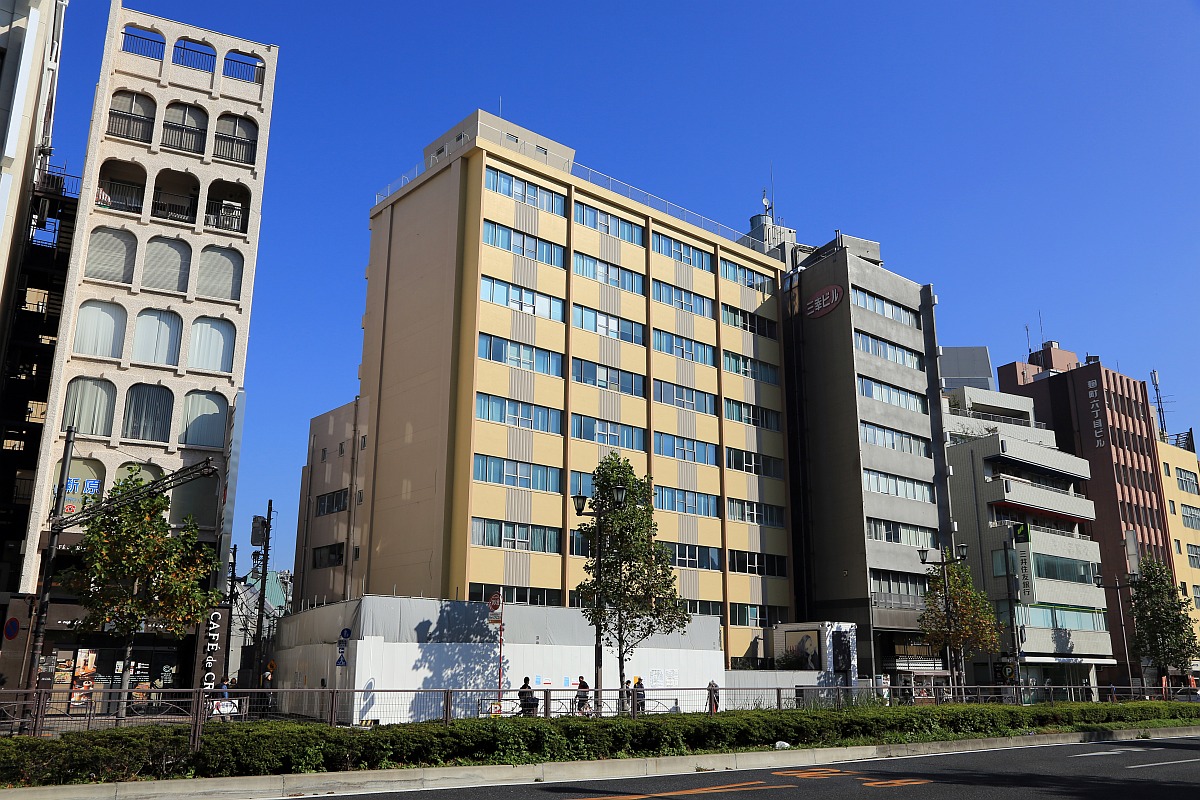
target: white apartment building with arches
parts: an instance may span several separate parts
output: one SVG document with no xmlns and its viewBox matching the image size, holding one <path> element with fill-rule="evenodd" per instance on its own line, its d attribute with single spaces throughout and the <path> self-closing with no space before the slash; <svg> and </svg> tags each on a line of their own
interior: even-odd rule
<svg viewBox="0 0 1200 800">
<path fill-rule="evenodd" d="M 222 475 L 178 487 L 173 496 L 172 522 L 194 514 L 205 540 L 217 542 L 223 559 L 231 532 L 231 453 L 237 450 L 235 417 L 243 389 L 277 48 L 129 10 L 113 0 L 89 135 L 74 245 L 64 294 L 64 305 L 22 567 L 21 591 L 34 592 L 68 424 L 78 430 L 66 502 L 75 503 L 104 492 L 135 462 L 154 478 L 213 456 Z M 50 617 L 60 622 L 72 616 L 65 607 Z"/>
</svg>

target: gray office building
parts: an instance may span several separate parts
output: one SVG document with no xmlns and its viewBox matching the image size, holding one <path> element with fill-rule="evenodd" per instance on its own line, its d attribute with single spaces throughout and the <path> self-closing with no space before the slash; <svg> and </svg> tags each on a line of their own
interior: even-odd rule
<svg viewBox="0 0 1200 800">
<path fill-rule="evenodd" d="M 940 351 L 939 368 L 943 389 L 947 391 L 968 387 L 996 392 L 996 383 L 987 346 L 967 346 L 965 347 L 942 347 Z"/>
<path fill-rule="evenodd" d="M 783 277 L 785 354 L 794 544 L 797 567 L 797 605 L 801 619 L 849 621 L 858 624 L 860 674 L 888 674 L 905 683 L 915 675 L 946 674 L 943 660 L 922 641 L 916 621 L 923 609 L 927 567 L 921 564 L 917 549 L 952 544 L 944 440 L 932 286 L 918 284 L 883 268 L 878 243 L 841 234 L 819 249 L 796 245 L 790 253 L 792 270 Z"/>
</svg>

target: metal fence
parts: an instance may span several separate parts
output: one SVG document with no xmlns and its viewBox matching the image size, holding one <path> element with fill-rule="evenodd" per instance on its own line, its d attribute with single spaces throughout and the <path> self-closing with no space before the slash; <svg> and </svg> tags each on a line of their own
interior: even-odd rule
<svg viewBox="0 0 1200 800">
<path fill-rule="evenodd" d="M 286 720 L 350 727 L 508 717 L 631 717 L 744 710 L 841 710 L 868 707 L 962 704 L 1031 704 L 1065 702 L 1125 702 L 1130 700 L 1159 699 L 1200 702 L 1195 690 L 1078 686 L 970 686 L 966 687 L 896 686 L 890 688 L 793 686 L 768 688 L 720 688 L 714 697 L 707 688 L 650 688 L 628 692 L 609 690 L 581 695 L 573 688 L 537 689 L 522 698 L 520 689 L 354 689 L 204 690 L 138 689 L 126 691 L 107 689 L 0 690 L 0 735 L 54 736 L 67 732 L 151 724 L 188 726 L 195 745 L 205 725 L 247 721 Z"/>
</svg>

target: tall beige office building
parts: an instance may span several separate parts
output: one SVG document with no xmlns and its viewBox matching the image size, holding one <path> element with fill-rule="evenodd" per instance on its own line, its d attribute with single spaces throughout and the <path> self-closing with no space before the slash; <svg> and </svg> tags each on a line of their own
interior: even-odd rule
<svg viewBox="0 0 1200 800">
<path fill-rule="evenodd" d="M 1188 599 L 1197 632 L 1200 636 L 1200 476 L 1193 430 L 1170 434 L 1158 429 L 1155 445 L 1163 474 L 1163 492 L 1167 507 L 1164 517 L 1170 545 L 1169 550 L 1175 576 L 1182 594 Z M 1200 658 L 1193 661 L 1192 672 L 1200 675 Z"/>
<path fill-rule="evenodd" d="M 172 522 L 194 514 L 204 537 L 226 547 L 230 533 L 239 408 L 243 384 L 277 48 L 126 9 L 114 0 L 94 103 L 75 234 L 63 298 L 64 311 L 58 337 L 24 554 L 21 591 L 35 589 L 45 526 L 59 472 L 66 426 L 74 425 L 78 433 L 66 499 L 68 510 L 105 491 L 136 462 L 153 478 L 212 456 L 221 473 L 217 479 L 192 482 L 173 491 Z M 73 612 L 67 606 L 51 612 L 52 627 L 70 618 Z"/>
<path fill-rule="evenodd" d="M 586 555 L 569 495 L 589 491 L 590 472 L 613 449 L 654 480 L 659 538 L 673 547 L 680 591 L 694 613 L 722 616 L 728 658 L 763 658 L 764 626 L 790 618 L 793 594 L 788 522 L 777 277 L 784 266 L 755 241 L 576 164 L 574 150 L 480 110 L 432 142 L 420 168 L 383 193 L 373 210 L 360 399 L 314 421 L 301 507 L 295 605 L 375 593 L 481 600 L 498 590 L 514 603 L 574 605 Z"/>
</svg>

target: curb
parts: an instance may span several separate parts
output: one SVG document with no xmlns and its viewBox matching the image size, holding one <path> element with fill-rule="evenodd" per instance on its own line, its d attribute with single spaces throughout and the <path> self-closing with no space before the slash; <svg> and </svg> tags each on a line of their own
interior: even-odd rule
<svg viewBox="0 0 1200 800">
<path fill-rule="evenodd" d="M 320 794 L 368 793 L 497 785 L 642 777 L 710 771 L 805 767 L 850 761 L 1050 745 L 1135 740 L 1148 731 L 1136 728 L 1103 732 L 1049 734 L 937 742 L 663 757 L 567 762 L 551 762 L 530 765 L 429 768 L 151 781 L 0 789 L 1 800 L 209 800 L 214 797 L 235 800 L 270 800 Z M 1200 735 L 1200 726 L 1149 729 L 1155 739 Z"/>
</svg>

